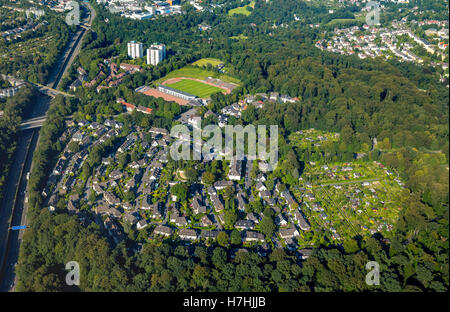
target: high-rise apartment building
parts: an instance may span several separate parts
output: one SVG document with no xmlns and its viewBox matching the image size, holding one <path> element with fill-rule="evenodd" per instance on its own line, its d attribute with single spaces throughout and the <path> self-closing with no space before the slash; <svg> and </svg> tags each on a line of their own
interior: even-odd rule
<svg viewBox="0 0 450 312">
<path fill-rule="evenodd" d="M 147 48 L 147 64 L 156 65 L 166 58 L 166 48 L 164 44 L 152 44 L 148 50 Z"/>
<path fill-rule="evenodd" d="M 134 59 L 143 57 L 143 44 L 140 42 L 132 41 L 127 43 L 129 44 L 127 45 L 128 49 L 128 56 Z"/>
</svg>

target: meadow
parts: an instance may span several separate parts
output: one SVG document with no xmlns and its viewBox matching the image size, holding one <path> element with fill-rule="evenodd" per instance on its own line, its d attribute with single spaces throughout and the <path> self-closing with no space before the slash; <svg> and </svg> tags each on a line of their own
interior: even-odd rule
<svg viewBox="0 0 450 312">
<path fill-rule="evenodd" d="M 221 60 L 213 58 L 203 58 L 193 63 L 192 64 L 192 65 L 201 66 L 207 66 L 205 65 L 210 64 L 215 67 L 216 66 L 223 63 Z"/>
<path fill-rule="evenodd" d="M 253 0 L 251 3 L 242 7 L 237 7 L 239 8 L 232 9 L 228 11 L 228 15 L 231 16 L 235 14 L 242 14 L 248 16 L 251 14 L 251 10 L 250 12 L 247 8 L 249 7 L 254 8 L 255 4 L 255 3 Z"/>
</svg>

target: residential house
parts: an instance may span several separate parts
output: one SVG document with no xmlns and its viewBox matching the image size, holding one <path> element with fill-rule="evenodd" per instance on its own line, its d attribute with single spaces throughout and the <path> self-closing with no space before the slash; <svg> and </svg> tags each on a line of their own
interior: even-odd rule
<svg viewBox="0 0 450 312">
<path fill-rule="evenodd" d="M 111 205 L 117 205 L 121 202 L 120 201 L 116 196 L 109 192 L 106 192 L 104 195 L 105 200 Z"/>
<path fill-rule="evenodd" d="M 230 187 L 234 185 L 235 184 L 231 181 L 218 181 L 214 183 L 214 186 L 216 190 L 222 190 L 226 188 L 226 187 Z"/>
<path fill-rule="evenodd" d="M 136 224 L 138 230 L 142 229 L 148 226 L 148 224 L 146 220 L 144 219 L 140 220 L 137 224 L 137 226 Z"/>
<path fill-rule="evenodd" d="M 201 225 L 204 227 L 208 227 L 214 224 L 213 223 L 211 220 L 208 216 L 209 215 L 204 215 L 201 219 Z"/>
<path fill-rule="evenodd" d="M 284 190 L 286 191 L 281 192 L 281 197 L 283 197 L 286 201 L 289 208 L 293 209 L 297 207 L 298 205 L 297 203 L 291 194 L 288 190 Z"/>
<path fill-rule="evenodd" d="M 243 193 L 241 192 L 240 192 L 237 194 L 238 208 L 240 211 L 244 211 L 245 210 L 245 206 L 247 203 L 246 199 L 245 198 Z"/>
<path fill-rule="evenodd" d="M 294 227 L 290 227 L 292 228 L 284 229 L 280 229 L 279 232 L 281 238 L 284 239 L 292 238 L 300 235 L 299 234 L 298 230 Z"/>
<path fill-rule="evenodd" d="M 250 220 L 239 220 L 235 223 L 234 227 L 237 229 L 242 230 L 246 230 L 253 229 L 254 227 L 254 222 Z"/>
<path fill-rule="evenodd" d="M 164 236 L 168 236 L 172 235 L 173 231 L 170 227 L 162 225 L 159 225 L 155 228 L 154 233 L 155 234 Z"/>
<path fill-rule="evenodd" d="M 307 220 L 304 216 L 300 209 L 296 209 L 294 213 L 294 219 L 298 222 L 299 226 L 302 230 L 306 231 L 310 230 L 310 226 Z"/>
<path fill-rule="evenodd" d="M 136 224 L 138 221 L 136 217 L 135 215 L 134 217 L 134 215 L 130 213 L 126 213 L 125 215 L 124 213 L 123 220 L 126 222 L 132 225 Z"/>
<path fill-rule="evenodd" d="M 144 210 L 148 210 L 152 209 L 153 203 L 152 205 L 152 200 L 151 195 L 145 195 L 143 199 L 142 200 L 140 208 Z"/>
<path fill-rule="evenodd" d="M 201 233 L 201 237 L 205 239 L 216 239 L 219 233 L 219 231 L 217 230 L 202 230 Z"/>
<path fill-rule="evenodd" d="M 267 187 L 261 182 L 257 182 L 255 186 L 255 187 L 258 192 L 267 191 Z"/>
<path fill-rule="evenodd" d="M 193 198 L 192 207 L 192 211 L 196 214 L 206 213 L 206 206 L 202 205 L 201 200 L 198 196 L 197 196 Z"/>
<path fill-rule="evenodd" d="M 263 242 L 264 240 L 264 236 L 262 233 L 250 231 L 246 231 L 244 235 L 244 240 L 243 238 L 244 243 L 251 242 Z"/>
<path fill-rule="evenodd" d="M 246 220 L 252 221 L 253 223 L 258 224 L 259 222 L 259 216 L 255 213 L 251 212 L 246 215 Z"/>
<path fill-rule="evenodd" d="M 278 226 L 282 227 L 287 225 L 288 223 L 288 222 L 285 217 L 281 214 L 280 214 L 275 217 L 275 224 Z"/>
<path fill-rule="evenodd" d="M 230 162 L 230 169 L 228 175 L 228 179 L 230 180 L 234 180 L 238 181 L 241 179 L 242 167 L 242 161 L 237 159 L 236 157 L 233 157 Z"/>
<path fill-rule="evenodd" d="M 216 195 L 210 195 L 210 198 L 213 205 L 216 211 L 219 212 L 223 210 L 224 208 L 224 206 L 220 198 Z"/>
<path fill-rule="evenodd" d="M 197 233 L 195 230 L 191 229 L 180 229 L 178 234 L 181 239 L 184 240 L 196 240 L 198 237 Z"/>
<path fill-rule="evenodd" d="M 298 257 L 302 260 L 306 260 L 312 253 L 313 250 L 312 249 L 304 248 L 306 249 L 302 249 L 297 252 Z"/>
<path fill-rule="evenodd" d="M 179 216 L 177 217 L 176 217 L 173 223 L 174 223 L 179 227 L 186 226 L 188 223 L 188 221 L 186 217 Z"/>
</svg>

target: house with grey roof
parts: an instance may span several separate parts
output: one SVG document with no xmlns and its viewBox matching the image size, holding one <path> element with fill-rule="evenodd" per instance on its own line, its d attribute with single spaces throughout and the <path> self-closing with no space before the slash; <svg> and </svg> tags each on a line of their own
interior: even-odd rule
<svg viewBox="0 0 450 312">
<path fill-rule="evenodd" d="M 153 233 L 157 235 L 168 236 L 172 235 L 173 231 L 170 227 L 162 225 L 158 225 L 155 229 Z"/>
<path fill-rule="evenodd" d="M 237 229 L 242 230 L 246 230 L 253 229 L 254 227 L 254 222 L 250 220 L 239 220 L 235 223 L 234 227 Z"/>
<path fill-rule="evenodd" d="M 216 239 L 219 233 L 219 231 L 217 230 L 202 230 L 200 236 L 204 239 Z"/>
<path fill-rule="evenodd" d="M 302 230 L 306 231 L 310 230 L 310 226 L 306 218 L 303 214 L 300 209 L 296 209 L 294 213 L 294 219 L 298 222 L 299 226 Z"/>
<path fill-rule="evenodd" d="M 197 196 L 193 198 L 192 207 L 192 211 L 196 214 L 206 213 L 206 206 L 203 205 L 199 196 Z"/>
<path fill-rule="evenodd" d="M 264 240 L 264 236 L 262 233 L 251 231 L 246 231 L 244 234 L 243 242 L 263 242 Z"/>
<path fill-rule="evenodd" d="M 183 240 L 196 240 L 198 237 L 197 232 L 193 229 L 180 229 L 178 233 L 178 236 Z"/>
<path fill-rule="evenodd" d="M 292 228 L 284 229 L 280 229 L 279 232 L 281 238 L 284 239 L 292 238 L 300 235 L 299 234 L 298 230 L 294 227 L 290 227 Z"/>
</svg>

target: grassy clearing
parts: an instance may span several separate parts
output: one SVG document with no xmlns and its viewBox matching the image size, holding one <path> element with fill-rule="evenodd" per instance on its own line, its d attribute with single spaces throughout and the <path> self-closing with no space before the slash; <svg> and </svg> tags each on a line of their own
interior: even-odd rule
<svg viewBox="0 0 450 312">
<path fill-rule="evenodd" d="M 346 25 L 352 23 L 361 22 L 365 22 L 365 15 L 358 15 L 360 16 L 355 16 L 355 18 L 354 19 L 348 18 L 338 19 L 334 19 L 327 23 L 326 26 L 331 26 Z"/>
<path fill-rule="evenodd" d="M 171 87 L 197 96 L 201 98 L 207 98 L 212 94 L 219 92 L 223 92 L 223 90 L 217 87 L 216 87 L 203 83 L 193 80 L 187 79 L 183 79 L 183 80 L 170 84 L 167 85 Z"/>
<path fill-rule="evenodd" d="M 228 13 L 229 16 L 232 16 L 236 14 L 242 14 L 248 16 L 251 14 L 251 10 L 250 12 L 247 8 L 249 7 L 254 8 L 255 4 L 255 2 L 253 1 L 248 5 L 246 5 L 242 7 L 240 7 L 233 9 L 229 10 Z"/>
<path fill-rule="evenodd" d="M 160 83 L 170 78 L 183 77 L 202 79 L 209 77 L 217 78 L 225 82 L 240 84 L 240 81 L 237 79 L 227 75 L 218 73 L 213 71 L 209 71 L 205 69 L 188 65 L 182 68 L 173 71 L 168 74 L 164 77 L 156 81 L 156 83 Z"/>
<path fill-rule="evenodd" d="M 244 40 L 248 39 L 248 36 L 246 36 L 241 34 L 237 36 L 231 36 L 230 39 L 240 40 Z"/>
<path fill-rule="evenodd" d="M 193 63 L 193 65 L 200 66 L 206 66 L 207 64 L 211 64 L 213 66 L 218 66 L 219 64 L 223 64 L 223 62 L 221 60 L 212 58 L 203 58 Z"/>
<path fill-rule="evenodd" d="M 346 24 L 348 23 L 355 22 L 358 20 L 354 19 L 334 19 L 332 20 L 325 25 L 328 26 L 334 26 L 342 24 Z"/>
</svg>

